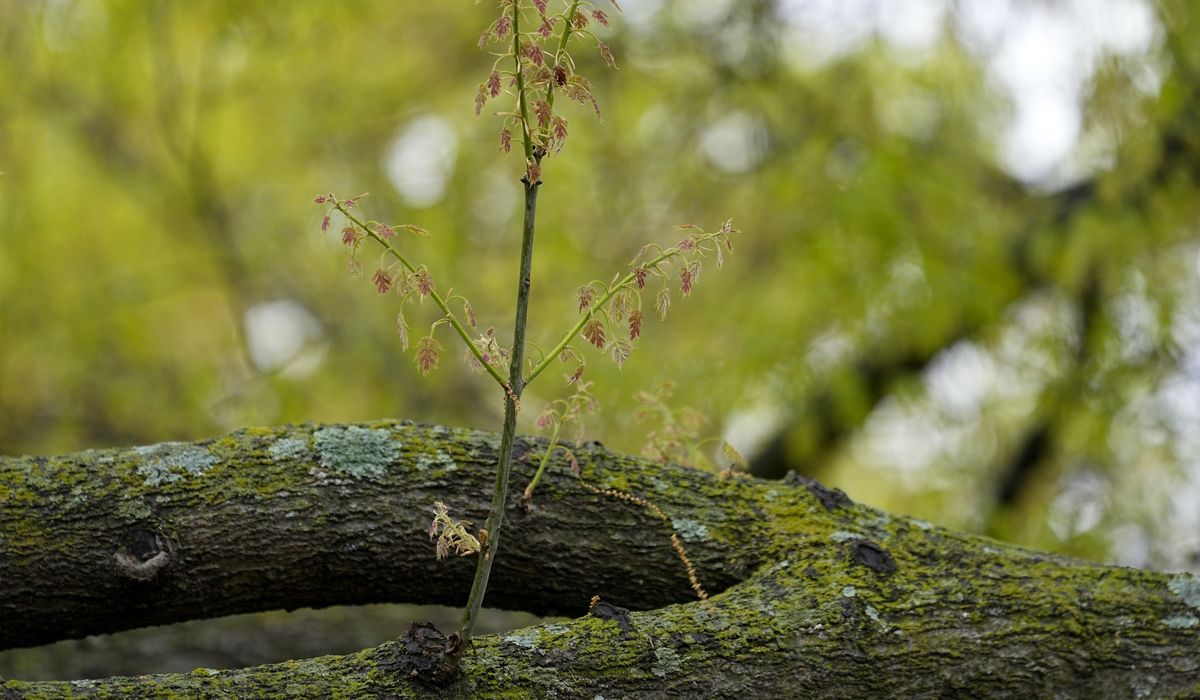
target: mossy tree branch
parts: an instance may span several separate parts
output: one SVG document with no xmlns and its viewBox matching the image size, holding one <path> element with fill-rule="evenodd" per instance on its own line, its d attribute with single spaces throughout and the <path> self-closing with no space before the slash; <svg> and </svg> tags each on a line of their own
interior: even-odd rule
<svg viewBox="0 0 1200 700">
<path fill-rule="evenodd" d="M 647 496 L 671 516 L 708 590 L 721 594 L 696 602 L 660 521 L 645 510 L 576 485 L 565 463 L 551 463 L 533 512 L 510 507 L 504 558 L 497 558 L 488 597 L 494 606 L 579 617 L 572 621 L 476 639 L 457 676 L 438 687 L 420 673 L 442 640 L 433 630 L 416 629 L 405 639 L 354 654 L 237 670 L 66 683 L 6 683 L 3 691 L 13 697 L 161 697 L 166 694 L 272 696 L 298 689 L 315 697 L 440 696 L 516 693 L 570 696 L 1021 696 L 1167 697 L 1200 690 L 1200 579 L 1088 564 L 956 533 L 861 506 L 812 482 L 728 479 L 622 456 L 594 444 L 578 451 L 587 482 Z M 216 440 L 86 452 L 52 458 L 0 458 L 0 647 L 22 646 L 98 632 L 255 610 L 388 601 L 460 603 L 470 583 L 471 560 L 435 562 L 425 533 L 435 496 L 469 519 L 486 515 L 498 440 L 491 434 L 393 422 L 358 425 L 244 430 Z M 544 442 L 518 438 L 513 463 L 517 489 L 533 475 Z M 605 602 L 585 615 L 594 593 Z"/>
</svg>

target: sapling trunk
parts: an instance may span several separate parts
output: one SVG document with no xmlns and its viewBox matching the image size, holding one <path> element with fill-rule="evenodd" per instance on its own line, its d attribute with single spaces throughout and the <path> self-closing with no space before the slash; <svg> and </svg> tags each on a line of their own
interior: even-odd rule
<svg viewBox="0 0 1200 700">
<path fill-rule="evenodd" d="M 525 201 L 520 271 L 518 283 L 511 361 L 505 400 L 505 414 L 495 480 L 489 515 L 484 526 L 487 536 L 478 560 L 472 587 L 458 634 L 463 649 L 469 641 L 485 596 L 491 569 L 499 548 L 501 529 L 506 505 L 517 419 L 520 407 L 520 398 L 524 388 L 523 372 L 525 339 L 531 281 L 531 272 L 538 190 L 541 183 L 525 177 L 523 181 L 525 188 Z"/>
</svg>

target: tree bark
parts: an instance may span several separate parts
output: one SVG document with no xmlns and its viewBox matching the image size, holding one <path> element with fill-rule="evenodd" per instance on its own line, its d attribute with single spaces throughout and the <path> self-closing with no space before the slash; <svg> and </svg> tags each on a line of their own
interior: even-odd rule
<svg viewBox="0 0 1200 700">
<path fill-rule="evenodd" d="M 1097 565 L 1030 551 L 876 511 L 802 478 L 779 482 L 729 478 L 615 454 L 594 443 L 578 449 L 587 489 L 559 462 L 543 479 L 530 512 L 511 500 L 504 553 L 496 562 L 488 598 L 491 606 L 575 617 L 572 621 L 476 639 L 455 677 L 431 676 L 442 639 L 435 630 L 415 627 L 402 639 L 355 653 L 244 669 L 57 683 L 6 682 L 0 697 L 159 697 L 170 696 L 444 697 L 505 694 L 570 697 L 1007 697 L 1172 697 L 1200 692 L 1200 578 Z M 0 648 L 198 618 L 278 608 L 385 602 L 462 604 L 470 584 L 472 560 L 435 561 L 426 533 L 434 499 L 445 501 L 455 516 L 481 522 L 487 511 L 498 439 L 492 434 L 397 422 L 243 430 L 215 440 L 85 452 L 58 457 L 0 458 Z M 669 516 L 712 599 L 697 602 L 663 521 L 645 507 L 595 488 L 616 489 L 650 500 Z M 518 439 L 513 470 L 518 490 L 531 478 L 544 441 Z"/>
</svg>

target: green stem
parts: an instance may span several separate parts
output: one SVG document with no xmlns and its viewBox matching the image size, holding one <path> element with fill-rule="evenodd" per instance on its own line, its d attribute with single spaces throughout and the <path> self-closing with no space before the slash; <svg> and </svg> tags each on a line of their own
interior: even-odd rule
<svg viewBox="0 0 1200 700">
<path fill-rule="evenodd" d="M 559 45 L 554 57 L 555 65 L 559 65 L 564 55 L 567 44 L 572 31 L 571 19 L 574 15 L 579 5 L 579 0 L 574 0 L 565 16 L 563 31 L 560 38 Z M 552 110 L 555 98 L 554 86 L 554 82 L 552 79 L 546 89 L 546 99 Z M 548 132 L 550 127 L 548 124 L 543 131 L 543 138 Z"/>
<path fill-rule="evenodd" d="M 485 360 L 481 352 L 471 339 L 466 329 L 449 308 L 447 301 L 437 292 L 433 291 L 430 296 L 478 362 L 502 388 L 506 387 L 507 383 L 495 368 Z M 374 232 L 361 220 L 352 214 L 338 203 L 335 207 L 347 218 L 383 247 L 401 263 L 403 267 L 411 273 L 415 273 L 416 269 L 391 243 Z"/>
<path fill-rule="evenodd" d="M 520 14 L 519 2 L 513 2 L 513 55 L 515 67 L 515 76 L 519 110 L 523 128 L 523 140 L 527 169 L 534 159 L 532 140 L 532 130 L 529 123 L 526 100 L 526 93 L 523 73 L 520 56 L 521 51 Z"/>
<path fill-rule="evenodd" d="M 562 420 L 557 420 L 547 448 L 542 457 L 538 468 L 533 478 L 526 488 L 523 494 L 523 500 L 528 504 L 532 497 L 532 493 L 539 481 L 548 465 L 551 456 L 557 446 L 558 439 L 562 425 Z"/>
<path fill-rule="evenodd" d="M 484 526 L 487 531 L 487 546 L 480 554 L 472 587 L 458 634 L 460 644 L 459 649 L 464 649 L 469 641 L 484 599 L 492 565 L 497 556 L 511 470 L 519 400 L 524 387 L 523 373 L 526 328 L 528 315 L 537 195 L 541 183 L 524 178 L 525 204 L 521 259 L 517 295 L 510 374 L 505 400 L 505 414 L 496 474 L 489 515 Z"/>
<path fill-rule="evenodd" d="M 633 282 L 636 274 L 636 268 L 609 288 L 607 292 L 594 302 L 569 331 L 563 336 L 561 341 L 539 362 L 524 380 L 525 385 L 530 383 L 552 363 L 578 335 L 589 320 L 599 310 L 619 291 Z M 673 249 L 650 260 L 639 267 L 652 268 L 676 253 Z"/>
</svg>

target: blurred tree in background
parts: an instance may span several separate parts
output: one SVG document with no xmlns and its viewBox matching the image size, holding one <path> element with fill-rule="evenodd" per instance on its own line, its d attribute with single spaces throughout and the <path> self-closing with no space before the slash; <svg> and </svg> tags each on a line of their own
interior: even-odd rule
<svg viewBox="0 0 1200 700">
<path fill-rule="evenodd" d="M 611 448 L 637 452 L 643 435 L 630 396 L 671 379 L 678 404 L 696 407 L 767 476 L 800 470 L 873 505 L 1041 548 L 1137 566 L 1195 569 L 1200 550 L 1200 223 L 1196 182 L 1200 172 L 1200 12 L 1189 2 L 1124 0 L 626 0 L 624 27 L 606 38 L 621 59 L 619 72 L 593 70 L 605 125 L 577 127 L 543 199 L 530 335 L 543 346 L 574 318 L 577 286 L 620 269 L 646 241 L 674 242 L 674 224 L 716 225 L 730 215 L 745 233 L 726 273 L 697 287 L 694 303 L 676 305 L 670 325 L 648 325 L 642 347 L 621 370 L 597 357 L 588 363 L 603 410 L 587 430 Z M 398 417 L 490 429 L 503 410 L 483 381 L 449 366 L 422 381 L 393 334 L 394 301 L 377 298 L 366 279 L 349 280 L 334 235 L 321 236 L 313 194 L 371 192 L 364 204 L 376 218 L 416 223 L 436 235 L 414 242 L 440 282 L 475 299 L 481 322 L 506 332 L 518 232 L 519 162 L 497 157 L 496 123 L 472 116 L 473 90 L 488 68 L 474 47 L 482 18 L 471 3 L 46 0 L 0 4 L 0 452 L 30 454 L 201 437 L 244 425 Z M 559 398 L 530 393 L 528 405 Z"/>
<path fill-rule="evenodd" d="M 672 241 L 671 225 L 734 216 L 747 234 L 729 279 L 699 287 L 699 303 L 677 307 L 677 325 L 648 328 L 650 348 L 620 371 L 594 360 L 589 367 L 606 410 L 591 432 L 618 449 L 638 450 L 628 395 L 673 379 L 679 403 L 698 407 L 768 474 L 790 468 L 819 476 L 879 506 L 1095 558 L 1180 567 L 1197 547 L 1174 536 L 1195 506 L 1166 497 L 1197 483 L 1197 308 L 1191 45 L 1187 10 L 1124 2 L 899 3 L 890 11 L 871 4 L 773 1 L 631 4 L 627 30 L 610 37 L 627 57 L 617 74 L 597 72 L 606 125 L 580 129 L 550 188 L 534 324 L 543 344 L 571 317 L 577 284 L 617 269 L 647 240 Z M 516 253 L 516 167 L 494 156 L 498 135 L 469 109 L 481 65 L 471 50 L 480 18 L 457 4 L 398 9 L 386 4 L 98 2 L 5 3 L 2 190 L 0 450 L 33 454 L 203 436 L 241 425 L 401 416 L 460 425 L 493 426 L 500 408 L 481 398 L 482 383 L 454 370 L 420 383 L 392 336 L 392 308 L 346 278 L 333 237 L 320 235 L 310 193 L 371 191 L 368 207 L 382 217 L 416 222 L 438 234 L 418 243 L 441 281 L 479 299 L 484 322 L 507 315 L 508 258 Z M 1047 37 L 1073 51 L 1057 63 Z M 1061 116 L 1076 97 L 1083 114 Z"/>
</svg>

